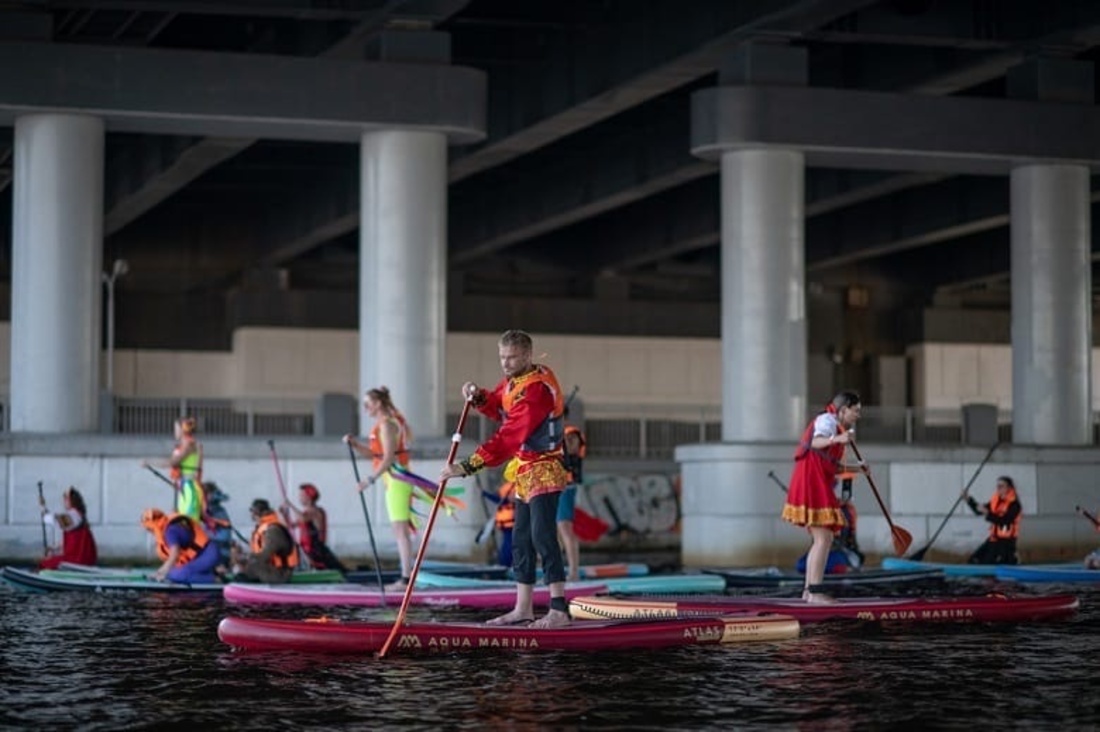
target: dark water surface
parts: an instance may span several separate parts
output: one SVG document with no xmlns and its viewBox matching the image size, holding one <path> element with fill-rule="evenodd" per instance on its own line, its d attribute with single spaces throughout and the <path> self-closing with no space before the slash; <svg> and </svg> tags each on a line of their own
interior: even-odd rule
<svg viewBox="0 0 1100 732">
<path fill-rule="evenodd" d="M 734 646 L 587 654 L 486 654 L 384 659 L 237 653 L 217 641 L 216 625 L 227 612 L 300 618 L 320 613 L 306 609 L 227 608 L 219 597 L 206 599 L 108 594 L 28 594 L 0 585 L 0 728 L 111 730 L 147 728 L 232 729 L 500 729 L 552 728 L 845 730 L 850 729 L 1097 729 L 1100 719 L 1100 586 L 1042 588 L 962 581 L 937 585 L 938 594 L 978 594 L 991 590 L 1037 593 L 1073 591 L 1082 598 L 1079 617 L 1060 623 L 990 626 L 965 625 L 885 627 L 851 623 L 804 626 L 799 640 Z M 327 613 L 344 619 L 369 615 L 352 609 Z M 466 619 L 484 617 L 466 613 L 447 616 Z M 424 620 L 429 614 L 418 610 L 409 616 Z"/>
</svg>

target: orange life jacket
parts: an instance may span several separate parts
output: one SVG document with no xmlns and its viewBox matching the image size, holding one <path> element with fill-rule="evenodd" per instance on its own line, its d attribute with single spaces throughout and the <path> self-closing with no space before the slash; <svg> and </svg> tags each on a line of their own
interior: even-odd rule
<svg viewBox="0 0 1100 732">
<path fill-rule="evenodd" d="M 262 552 L 267 532 L 273 530 L 286 532 L 290 541 L 291 548 L 288 556 L 273 555 L 270 560 L 273 566 L 280 568 L 297 567 L 298 563 L 298 555 L 293 540 L 285 526 L 281 523 L 275 513 L 269 513 L 260 517 L 252 533 L 250 545 L 251 551 L 254 556 Z"/>
<path fill-rule="evenodd" d="M 530 372 L 509 381 L 506 391 L 502 395 L 501 405 L 506 416 L 518 398 L 530 384 L 541 382 L 549 388 L 554 398 L 554 407 L 550 414 L 528 437 L 520 449 L 524 451 L 540 453 L 560 450 L 564 434 L 563 428 L 564 402 L 561 388 L 555 375 L 548 367 L 536 364 Z"/>
<path fill-rule="evenodd" d="M 172 525 L 182 525 L 192 532 L 192 538 L 189 544 L 182 546 L 175 566 L 183 566 L 195 559 L 209 541 L 208 536 L 199 523 L 184 514 L 172 514 L 164 521 L 155 527 L 155 535 L 157 543 L 157 553 L 162 561 L 168 558 L 170 550 L 166 537 L 168 527 Z"/>
<path fill-rule="evenodd" d="M 1020 520 L 1023 512 L 1019 512 L 1010 524 L 993 522 L 990 527 L 990 538 L 997 540 L 1014 539 L 1018 537 Z M 998 491 L 994 493 L 988 505 L 992 516 L 1001 517 L 1005 516 L 1009 508 L 1017 499 L 1015 488 L 1010 487 L 1003 498 Z"/>
<path fill-rule="evenodd" d="M 386 420 L 393 419 L 398 426 L 398 441 L 395 447 L 395 461 L 402 466 L 409 466 L 409 454 L 406 437 L 408 432 L 407 425 L 402 417 L 383 417 L 374 425 L 369 434 L 369 449 L 371 454 L 373 466 L 376 470 L 381 463 L 385 453 L 380 434 L 381 427 Z"/>
<path fill-rule="evenodd" d="M 501 499 L 495 514 L 497 527 L 503 529 L 510 529 L 514 527 L 515 519 L 515 507 L 511 497 L 514 490 L 514 484 L 510 481 L 502 485 L 498 492 Z"/>
</svg>

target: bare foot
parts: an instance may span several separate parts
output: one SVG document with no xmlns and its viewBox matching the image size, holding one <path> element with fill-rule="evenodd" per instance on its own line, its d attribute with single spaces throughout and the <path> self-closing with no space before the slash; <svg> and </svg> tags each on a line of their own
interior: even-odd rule
<svg viewBox="0 0 1100 732">
<path fill-rule="evenodd" d="M 408 585 L 407 579 L 401 578 L 384 586 L 385 591 L 390 592 L 404 592 Z"/>
<path fill-rule="evenodd" d="M 836 599 L 829 595 L 824 593 L 804 593 L 803 599 L 809 604 L 833 604 L 838 603 Z"/>
<path fill-rule="evenodd" d="M 569 626 L 571 622 L 570 616 L 566 612 L 550 609 L 546 615 L 532 623 L 529 627 L 533 628 L 542 629 L 565 627 Z"/>
<path fill-rule="evenodd" d="M 496 626 L 516 625 L 518 624 L 529 623 L 534 620 L 533 616 L 525 614 L 515 609 L 510 612 L 492 619 L 486 621 L 485 625 Z"/>
</svg>

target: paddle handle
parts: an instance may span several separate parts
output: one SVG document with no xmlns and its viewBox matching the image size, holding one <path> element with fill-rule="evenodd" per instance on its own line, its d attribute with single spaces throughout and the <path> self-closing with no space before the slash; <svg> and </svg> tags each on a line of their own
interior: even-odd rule
<svg viewBox="0 0 1100 732">
<path fill-rule="evenodd" d="M 267 442 L 273 461 L 278 484 L 284 503 L 290 503 L 278 460 L 275 448 L 274 440 L 269 439 Z"/>
<path fill-rule="evenodd" d="M 42 540 L 44 555 L 49 554 L 49 548 L 46 529 L 44 521 L 41 521 Z M 43 482 L 38 480 L 37 485 L 39 501 L 41 507 L 45 512 L 46 506 L 43 493 Z"/>
<path fill-rule="evenodd" d="M 416 578 L 427 549 L 431 532 L 438 512 L 443 500 L 447 478 L 439 482 L 436 494 L 431 507 L 423 537 L 417 553 L 395 622 L 388 636 L 379 653 L 379 658 L 384 658 L 404 621 L 415 585 Z M 464 404 L 447 458 L 446 465 L 450 467 L 454 462 L 472 402 L 468 398 Z"/>
</svg>

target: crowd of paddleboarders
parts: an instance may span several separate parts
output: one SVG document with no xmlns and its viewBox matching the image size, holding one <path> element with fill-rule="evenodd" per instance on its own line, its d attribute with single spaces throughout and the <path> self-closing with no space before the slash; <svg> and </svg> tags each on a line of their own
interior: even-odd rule
<svg viewBox="0 0 1100 732">
<path fill-rule="evenodd" d="M 490 389 L 468 381 L 460 388 L 465 404 L 462 420 L 471 407 L 499 423 L 497 430 L 463 459 L 450 458 L 435 481 L 413 473 L 410 460 L 411 430 L 385 386 L 367 390 L 362 406 L 374 422 L 366 439 L 351 434 L 343 437 L 355 466 L 359 495 L 378 484 L 384 485 L 387 512 L 397 546 L 401 577 L 386 589 L 405 589 L 413 573 L 413 542 L 420 525 L 413 501 L 436 501 L 451 513 L 466 505 L 445 486 L 449 479 L 473 476 L 488 468 L 503 468 L 503 483 L 497 493 L 483 492 L 498 505 L 490 520 L 500 532 L 498 559 L 511 567 L 517 588 L 515 606 L 489 624 L 534 623 L 536 627 L 556 627 L 569 623 L 564 582 L 579 578 L 579 541 L 592 531 L 606 531 L 575 507 L 577 485 L 581 483 L 587 441 L 579 428 L 565 423 L 569 400 L 550 366 L 533 362 L 533 341 L 524 330 L 507 330 L 497 342 L 502 378 Z M 141 464 L 175 489 L 174 510 L 151 507 L 142 512 L 139 523 L 153 536 L 160 561 L 154 579 L 191 584 L 232 580 L 275 584 L 286 582 L 298 568 L 347 570 L 327 544 L 328 521 L 316 485 L 301 483 L 296 504 L 289 500 L 270 441 L 283 501 L 278 511 L 263 497 L 251 502 L 252 535 L 248 539 L 231 524 L 224 503 L 228 498 L 214 482 L 203 482 L 203 452 L 193 417 L 174 422 L 175 444 L 165 466 L 171 474 L 165 477 L 150 460 Z M 856 537 L 857 515 L 851 499 L 853 479 L 864 473 L 891 527 L 900 555 L 912 538 L 891 522 L 853 436 L 862 411 L 859 394 L 847 390 L 839 392 L 806 428 L 796 448 L 790 482 L 781 518 L 808 531 L 812 543 L 798 566 L 805 575 L 803 599 L 811 604 L 835 602 L 822 588 L 824 573 L 858 570 L 864 559 Z M 51 513 L 38 486 L 44 520 L 43 541 L 47 555 L 39 568 L 55 568 L 65 562 L 93 566 L 98 558 L 82 495 L 72 486 L 63 493 L 64 510 Z M 979 503 L 964 488 L 961 498 L 989 523 L 989 535 L 968 560 L 976 564 L 1016 564 L 1022 508 L 1012 477 L 1000 476 L 989 502 Z M 547 614 L 536 620 L 532 599 L 539 563 L 551 597 Z M 61 546 L 47 547 L 45 527 L 51 523 L 61 530 Z M 365 479 L 360 479 L 355 455 L 370 458 L 372 469 Z M 1088 555 L 1086 566 L 1100 569 L 1100 551 Z M 1099 532 L 1100 520 L 1079 509 Z"/>
<path fill-rule="evenodd" d="M 553 597 L 548 624 L 567 622 L 563 589 L 566 579 L 579 577 L 579 540 L 574 528 L 576 486 L 582 479 L 585 439 L 579 427 L 564 424 L 568 402 L 551 368 L 532 363 L 533 346 L 529 334 L 510 330 L 500 338 L 499 353 L 503 376 L 492 390 L 467 382 L 461 392 L 471 406 L 502 423 L 499 429 L 469 457 L 446 466 L 436 482 L 413 473 L 410 464 L 411 429 L 384 386 L 367 390 L 362 406 L 374 423 L 366 439 L 350 434 L 343 439 L 351 452 L 370 459 L 372 470 L 357 483 L 360 494 L 378 484 L 384 485 L 388 518 L 396 541 L 401 577 L 385 589 L 403 589 L 409 581 L 419 518 L 413 508 L 413 500 L 434 500 L 438 486 L 451 477 L 473 475 L 484 468 L 505 466 L 505 485 L 494 496 L 499 504 L 494 520 L 501 528 L 500 557 L 509 561 L 519 581 L 516 609 L 500 622 L 533 618 L 530 596 L 539 558 Z M 194 418 L 184 417 L 174 423 L 175 443 L 167 461 L 145 461 L 141 464 L 173 487 L 175 500 L 171 511 L 152 506 L 141 513 L 140 524 L 152 535 L 160 562 L 153 579 L 190 584 L 211 583 L 226 580 L 283 583 L 298 569 L 347 569 L 327 544 L 327 514 L 319 504 L 320 490 L 311 483 L 300 484 L 297 504 L 288 500 L 279 474 L 284 501 L 277 512 L 263 497 L 251 502 L 252 535 L 247 540 L 230 521 L 224 503 L 229 497 L 214 483 L 203 479 L 203 449 Z M 63 563 L 94 565 L 98 560 L 82 497 L 73 487 L 65 492 L 66 512 L 56 515 L 42 511 L 63 530 L 63 544 L 40 565 L 52 569 Z M 450 511 L 465 507 L 462 501 L 445 490 L 442 503 Z"/>
</svg>

